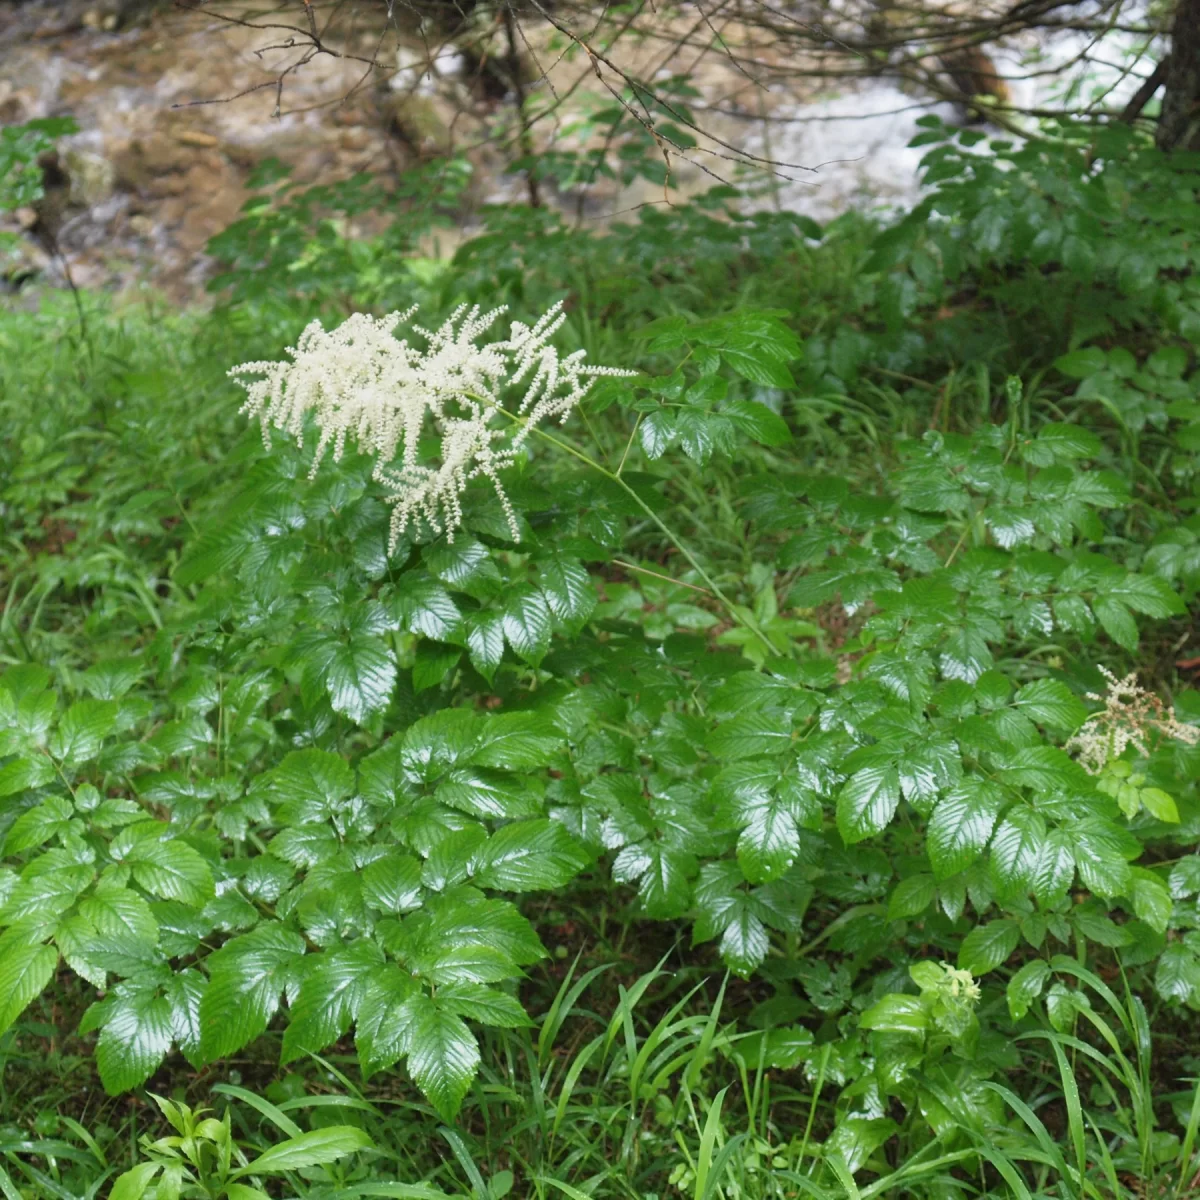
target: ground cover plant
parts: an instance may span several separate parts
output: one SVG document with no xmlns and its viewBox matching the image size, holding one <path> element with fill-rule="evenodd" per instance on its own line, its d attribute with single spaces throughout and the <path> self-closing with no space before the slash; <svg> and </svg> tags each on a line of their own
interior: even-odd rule
<svg viewBox="0 0 1200 1200">
<path fill-rule="evenodd" d="M 1021 148 L 929 125 L 928 201 L 891 224 L 737 212 L 725 191 L 590 235 L 543 211 L 504 206 L 448 263 L 413 256 L 420 223 L 402 194 L 388 234 L 348 243 L 335 220 L 373 191 L 272 188 L 217 242 L 216 308 L 179 315 L 85 295 L 16 298 L 0 321 L 2 608 L 0 612 L 0 1191 L 15 1196 L 774 1197 L 1193 1196 L 1200 1122 L 1200 697 L 1192 687 L 1200 534 L 1193 263 L 1197 164 L 1118 131 L 1062 127 Z"/>
</svg>

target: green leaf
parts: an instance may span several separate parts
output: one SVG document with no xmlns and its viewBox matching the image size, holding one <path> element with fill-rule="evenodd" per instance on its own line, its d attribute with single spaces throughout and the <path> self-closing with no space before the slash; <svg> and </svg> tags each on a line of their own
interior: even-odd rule
<svg viewBox="0 0 1200 1200">
<path fill-rule="evenodd" d="M 929 822 L 926 837 L 926 848 L 937 879 L 946 879 L 966 869 L 980 857 L 990 838 L 1003 797 L 998 788 L 978 780 L 966 780 L 939 801 Z"/>
<path fill-rule="evenodd" d="M 365 987 L 356 1022 L 356 1045 L 362 1069 L 366 1077 L 391 1066 L 408 1052 L 414 1012 L 411 1002 L 420 990 L 411 974 L 389 963 L 373 972 Z"/>
<path fill-rule="evenodd" d="M 115 860 L 129 865 L 137 883 L 151 893 L 167 900 L 177 900 L 194 907 L 200 907 L 214 895 L 214 884 L 208 864 L 198 852 L 177 837 L 168 826 L 155 822 L 142 822 L 125 828 L 110 844 L 110 852 Z"/>
<path fill-rule="evenodd" d="M 1037 870 L 1033 885 L 1033 893 L 1042 906 L 1050 906 L 1063 897 L 1075 876 L 1075 855 L 1071 836 L 1063 829 L 1053 829 L 1046 834 L 1039 847 Z"/>
<path fill-rule="evenodd" d="M 505 607 L 503 617 L 503 628 L 505 636 L 517 655 L 532 666 L 538 666 L 549 648 L 552 626 L 551 611 L 546 599 L 541 592 L 527 586 L 517 587 Z"/>
<path fill-rule="evenodd" d="M 5 854 L 14 855 L 35 847 L 39 847 L 70 830 L 75 809 L 71 802 L 63 797 L 51 796 L 44 803 L 24 812 L 13 824 L 4 843 Z"/>
<path fill-rule="evenodd" d="M 415 857 L 398 852 L 392 852 L 371 862 L 362 872 L 363 898 L 366 903 L 385 913 L 396 915 L 415 909 L 420 905 L 422 896 L 421 865 Z"/>
<path fill-rule="evenodd" d="M 161 1064 L 173 1042 L 173 1017 L 171 1002 L 160 993 L 158 982 L 133 979 L 118 983 L 104 1003 L 106 1010 L 102 1030 L 96 1046 L 96 1064 L 104 1087 L 111 1096 L 140 1086 Z"/>
<path fill-rule="evenodd" d="M 304 1133 L 269 1148 L 247 1165 L 234 1171 L 233 1176 L 277 1174 L 335 1161 L 364 1149 L 373 1148 L 374 1142 L 366 1131 L 353 1126 L 334 1125 Z"/>
<path fill-rule="evenodd" d="M 297 999 L 291 1006 L 289 1023 L 283 1038 L 281 1061 L 284 1065 L 307 1053 L 318 1053 L 344 1035 L 356 1018 L 374 972 L 384 961 L 380 950 L 371 939 L 361 938 L 349 945 L 317 955 L 307 955 L 303 961 L 303 979 Z"/>
<path fill-rule="evenodd" d="M 589 864 L 590 858 L 560 822 L 544 819 L 514 822 L 500 829 L 475 853 L 473 865 L 474 880 L 479 886 L 512 891 L 527 891 L 562 887 Z"/>
<path fill-rule="evenodd" d="M 790 748 L 793 736 L 792 719 L 789 714 L 773 710 L 749 712 L 722 722 L 708 735 L 706 742 L 709 752 L 719 759 L 732 762 L 747 759 L 758 759 L 783 752 Z"/>
<path fill-rule="evenodd" d="M 1140 788 L 1139 795 L 1143 807 L 1156 819 L 1165 823 L 1178 824 L 1180 820 L 1178 808 L 1174 799 L 1171 795 L 1160 789 L 1152 787 Z"/>
<path fill-rule="evenodd" d="M 439 988 L 437 994 L 437 1005 L 446 1011 L 490 1026 L 506 1028 L 517 1028 L 529 1026 L 533 1024 L 517 999 L 507 993 L 483 984 L 462 981 L 449 983 Z"/>
<path fill-rule="evenodd" d="M 422 549 L 422 559 L 433 575 L 453 588 L 478 596 L 487 595 L 481 588 L 491 590 L 499 580 L 499 573 L 486 546 L 473 537 L 463 536 L 460 532 L 452 544 L 443 540 Z"/>
<path fill-rule="evenodd" d="M 75 861 L 73 857 L 63 850 L 52 850 L 31 860 L 22 872 L 19 880 L 9 894 L 6 902 L 0 910 L 0 924 L 10 924 L 24 918 L 52 918 L 63 914 L 94 879 L 95 872 L 92 866 Z"/>
<path fill-rule="evenodd" d="M 900 994 L 891 994 L 883 996 L 860 1016 L 860 1028 L 887 1033 L 924 1035 L 929 1025 L 929 1016 L 920 997 Z"/>
<path fill-rule="evenodd" d="M 839 794 L 836 809 L 837 826 L 844 842 L 849 846 L 885 829 L 894 815 L 900 799 L 899 773 L 895 766 L 865 767 L 850 777 Z"/>
<path fill-rule="evenodd" d="M 1042 854 L 1047 836 L 1045 820 L 1029 806 L 1018 806 L 1009 810 L 1005 819 L 997 827 L 991 841 L 989 862 L 991 883 L 998 894 L 1012 898 L 1026 895 L 1034 891 L 1042 861 Z M 1073 875 L 1074 866 L 1072 858 L 1069 869 Z"/>
<path fill-rule="evenodd" d="M 924 873 L 905 878 L 894 889 L 889 899 L 888 910 L 888 920 L 913 918 L 926 911 L 934 901 L 936 894 L 936 881 L 932 875 Z"/>
<path fill-rule="evenodd" d="M 58 950 L 53 946 L 24 940 L 22 927 L 18 926 L 8 930 L 0 939 L 0 1035 L 8 1030 L 34 998 L 41 993 L 51 979 L 58 961 Z"/>
<path fill-rule="evenodd" d="M 1143 869 L 1134 869 L 1131 887 L 1131 898 L 1135 915 L 1161 935 L 1167 931 L 1173 914 L 1174 902 L 1166 883 L 1150 871 Z"/>
<path fill-rule="evenodd" d="M 546 718 L 534 713 L 515 712 L 487 715 L 479 724 L 475 742 L 470 753 L 470 761 L 476 765 L 514 771 L 530 771 L 551 765 L 563 744 L 563 737 Z"/>
<path fill-rule="evenodd" d="M 731 420 L 737 428 L 761 444 L 772 447 L 787 444 L 791 439 L 791 433 L 785 420 L 764 404 L 751 401 L 736 401 L 721 408 L 721 414 Z"/>
<path fill-rule="evenodd" d="M 1104 351 L 1097 347 L 1087 347 L 1073 351 L 1061 356 L 1054 361 L 1054 366 L 1062 373 L 1073 379 L 1084 379 L 1103 371 L 1107 361 Z"/>
<path fill-rule="evenodd" d="M 395 615 L 402 626 L 409 631 L 437 641 L 447 642 L 452 641 L 462 622 L 462 616 L 456 604 L 442 584 L 419 573 L 408 572 L 400 579 L 395 596 Z"/>
<path fill-rule="evenodd" d="M 1020 968 L 1011 978 L 1006 989 L 1006 999 L 1010 1014 L 1014 1020 L 1021 1020 L 1028 1012 L 1032 1003 L 1041 993 L 1045 983 L 1050 974 L 1049 964 L 1043 959 L 1034 959 Z"/>
<path fill-rule="evenodd" d="M 748 881 L 754 883 L 764 883 L 779 877 L 793 864 L 800 847 L 800 832 L 793 815 L 784 804 L 775 801 L 768 795 L 763 803 L 749 813 L 749 822 L 742 830 L 737 843 L 737 856 Z"/>
<path fill-rule="evenodd" d="M 265 1031 L 279 1004 L 281 992 L 297 985 L 305 944 L 303 938 L 276 923 L 265 923 L 247 934 L 232 939 L 210 956 L 207 962 L 210 980 L 200 1004 L 201 1046 L 204 1059 L 210 1062 L 234 1053 Z"/>
<path fill-rule="evenodd" d="M 55 778 L 55 769 L 52 761 L 43 755 L 35 755 L 26 757 L 18 757 L 0 769 L 0 798 L 44 786 Z"/>
<path fill-rule="evenodd" d="M 576 630 L 582 627 L 595 609 L 597 597 L 586 569 L 577 561 L 555 554 L 539 563 L 537 582 L 553 615 L 569 629 Z"/>
<path fill-rule="evenodd" d="M 734 973 L 743 978 L 748 978 L 764 960 L 769 949 L 769 939 L 765 928 L 760 919 L 742 903 L 735 907 L 732 919 L 725 928 L 720 944 L 721 958 Z"/>
<path fill-rule="evenodd" d="M 760 351 L 722 346 L 720 350 L 722 359 L 737 373 L 752 382 L 763 386 L 789 390 L 795 387 L 795 381 L 786 364 L 774 357 Z"/>
<path fill-rule="evenodd" d="M 114 730 L 119 706 L 111 701 L 90 699 L 76 702 L 66 710 L 48 744 L 48 750 L 53 757 L 71 766 L 90 761 L 100 752 L 104 739 Z"/>
<path fill-rule="evenodd" d="M 150 1184 L 163 1165 L 155 1162 L 142 1162 L 120 1175 L 115 1181 L 109 1194 L 109 1200 L 140 1200 L 145 1194 Z"/>
<path fill-rule="evenodd" d="M 287 824 L 301 824 L 328 819 L 338 812 L 341 802 L 353 793 L 355 784 L 354 772 L 341 756 L 328 751 L 310 748 L 289 753 L 269 774 L 271 793 L 282 803 L 280 818 Z"/>
<path fill-rule="evenodd" d="M 1200 1002 L 1200 959 L 1183 943 L 1169 942 L 1160 957 L 1155 971 L 1155 988 L 1159 995 L 1168 1000 L 1194 1005 Z"/>
<path fill-rule="evenodd" d="M 353 635 L 342 641 L 336 641 L 329 647 L 324 664 L 323 678 L 333 709 L 358 724 L 386 708 L 390 702 L 397 678 L 393 653 L 389 645 L 381 639 L 367 635 Z"/>
<path fill-rule="evenodd" d="M 465 619 L 466 638 L 469 656 L 474 667 L 484 678 L 491 682 L 502 660 L 504 651 L 504 614 L 484 611 L 467 615 Z"/>
<path fill-rule="evenodd" d="M 466 767 L 453 770 L 438 786 L 435 795 L 438 801 L 482 819 L 502 819 L 513 820 L 541 815 L 543 809 L 541 792 L 534 781 L 516 778 L 505 772 L 490 771 L 485 768 Z"/>
<path fill-rule="evenodd" d="M 1093 893 L 1107 898 L 1125 893 L 1130 883 L 1130 869 L 1115 836 L 1094 824 L 1077 823 L 1070 831 L 1071 846 L 1081 881 Z"/>
<path fill-rule="evenodd" d="M 1041 679 L 1033 682 L 1021 688 L 1013 702 L 1014 706 L 1032 720 L 1057 731 L 1072 733 L 1087 719 L 1087 710 L 1079 699 L 1061 682 L 1050 679 Z"/>
<path fill-rule="evenodd" d="M 417 993 L 410 1002 L 412 1020 L 407 1065 L 413 1080 L 445 1121 L 453 1121 L 480 1065 L 479 1046 L 461 1017 L 443 1009 L 425 993 Z"/>
<path fill-rule="evenodd" d="M 958 956 L 958 968 L 968 970 L 977 976 L 985 974 L 1003 964 L 1015 950 L 1020 940 L 1020 923 L 1012 918 L 1000 918 L 975 927 L 963 940 Z"/>
<path fill-rule="evenodd" d="M 1128 608 L 1118 600 L 1108 596 L 1096 596 L 1092 602 L 1092 609 L 1100 625 L 1117 644 L 1130 651 L 1137 650 L 1139 639 L 1137 625 Z"/>
<path fill-rule="evenodd" d="M 80 901 L 79 911 L 99 933 L 153 945 L 158 941 L 158 925 L 146 901 L 134 891 L 124 887 L 102 882 L 91 895 Z"/>
</svg>

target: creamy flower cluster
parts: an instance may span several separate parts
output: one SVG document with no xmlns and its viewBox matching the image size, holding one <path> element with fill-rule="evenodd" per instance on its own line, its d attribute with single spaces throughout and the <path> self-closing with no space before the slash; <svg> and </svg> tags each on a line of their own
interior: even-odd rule
<svg viewBox="0 0 1200 1200">
<path fill-rule="evenodd" d="M 476 344 L 504 309 L 486 312 L 463 305 L 434 332 L 413 323 L 409 328 L 425 344 L 417 347 L 394 333 L 414 316 L 416 308 L 378 318 L 356 313 L 331 332 L 314 320 L 286 352 L 292 361 L 244 363 L 228 372 L 248 391 L 242 411 L 259 419 L 268 448 L 272 426 L 302 441 L 306 417 L 311 414 L 320 433 L 312 472 L 332 445 L 334 460 L 340 458 L 349 439 L 376 458 L 374 477 L 386 487 L 393 510 L 390 535 L 391 549 L 414 520 L 423 517 L 435 533 L 444 533 L 450 541 L 462 521 L 461 494 L 472 479 L 483 477 L 492 483 L 515 541 L 520 539 L 518 521 L 498 475 L 522 453 L 527 438 L 540 420 L 565 419 L 599 376 L 629 376 L 634 372 L 585 364 L 583 350 L 561 357 L 550 341 L 566 318 L 557 304 L 531 326 L 513 321 L 507 340 Z M 421 437 L 430 428 L 440 435 L 440 452 L 433 463 L 421 458 Z M 504 408 L 504 397 L 518 394 L 514 407 Z"/>
<path fill-rule="evenodd" d="M 1092 716 L 1066 744 L 1066 749 L 1077 753 L 1079 762 L 1092 774 L 1099 774 L 1109 762 L 1118 758 L 1130 744 L 1145 758 L 1149 755 L 1147 740 L 1154 733 L 1192 745 L 1200 743 L 1200 728 L 1179 723 L 1173 708 L 1165 705 L 1161 698 L 1138 685 L 1136 671 L 1121 679 L 1101 665 L 1100 670 L 1107 682 L 1106 695 L 1087 693 L 1088 698 L 1105 702 L 1105 708 Z"/>
</svg>

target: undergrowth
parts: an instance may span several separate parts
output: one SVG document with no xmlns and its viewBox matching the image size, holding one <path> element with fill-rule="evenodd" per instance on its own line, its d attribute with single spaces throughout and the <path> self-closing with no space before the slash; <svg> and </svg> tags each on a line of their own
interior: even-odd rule
<svg viewBox="0 0 1200 1200">
<path fill-rule="evenodd" d="M 1200 717 L 1194 620 L 1200 561 L 1194 204 L 1196 164 L 1116 131 L 1060 129 L 1023 148 L 929 127 L 928 201 L 893 226 L 736 212 L 724 192 L 588 234 L 545 212 L 500 207 L 449 262 L 415 258 L 414 181 L 401 196 L 355 185 L 304 195 L 264 170 L 264 194 L 210 249 L 225 265 L 210 312 L 113 304 L 100 295 L 16 297 L 0 320 L 0 1110 L 0 1189 L 6 1197 L 346 1196 L 441 1197 L 1183 1197 L 1199 1193 Z M 265 447 L 229 368 L 284 359 L 307 323 L 419 308 L 430 331 L 464 307 L 509 308 L 482 344 L 561 306 L 549 346 L 624 370 L 526 427 L 502 372 L 451 385 L 441 365 L 396 399 L 428 340 L 405 326 L 414 358 L 369 396 L 349 356 Z M 500 470 L 443 481 L 437 504 L 408 503 L 450 452 L 452 419 L 507 448 Z M 336 219 L 367 203 L 395 207 L 386 235 L 347 242 Z M 334 428 L 336 401 L 360 413 L 315 468 L 316 427 Z M 399 410 L 415 423 L 389 442 L 377 432 Z M 406 475 L 372 453 L 412 452 Z"/>
</svg>

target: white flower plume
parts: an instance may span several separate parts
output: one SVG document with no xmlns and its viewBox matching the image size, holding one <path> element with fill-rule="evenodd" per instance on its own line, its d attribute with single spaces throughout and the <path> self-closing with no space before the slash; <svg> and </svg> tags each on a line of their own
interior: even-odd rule
<svg viewBox="0 0 1200 1200">
<path fill-rule="evenodd" d="M 472 478 L 485 477 L 492 483 L 514 538 L 519 539 L 519 526 L 498 474 L 515 461 L 531 431 L 541 420 L 563 419 L 583 399 L 596 376 L 630 376 L 635 372 L 585 364 L 582 350 L 561 358 L 550 340 L 566 319 L 558 303 L 531 326 L 513 321 L 507 340 L 476 344 L 504 309 L 486 312 L 462 306 L 435 332 L 411 324 L 424 349 L 394 335 L 416 313 L 416 308 L 378 318 L 356 313 L 329 333 L 315 319 L 286 352 L 292 361 L 243 363 L 229 372 L 248 392 L 241 411 L 259 419 L 268 448 L 273 426 L 302 441 L 306 416 L 311 413 L 320 432 L 313 473 L 331 445 L 335 460 L 341 457 L 349 438 L 375 457 L 374 477 L 386 486 L 392 506 L 391 549 L 416 517 L 451 540 L 462 519 L 460 496 Z M 421 462 L 420 439 L 429 427 L 441 435 L 438 461 Z M 504 409 L 503 400 L 509 394 L 519 395 L 514 408 Z"/>
</svg>

